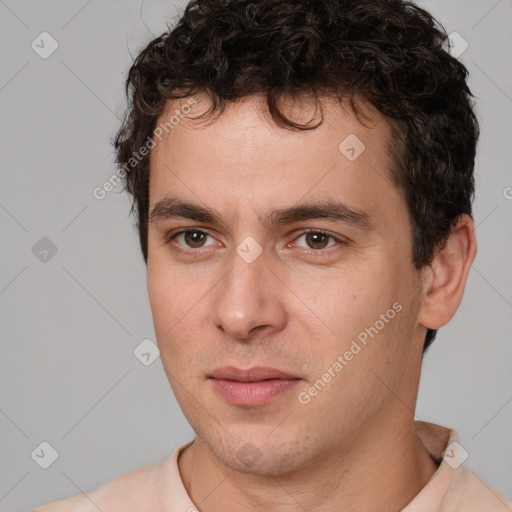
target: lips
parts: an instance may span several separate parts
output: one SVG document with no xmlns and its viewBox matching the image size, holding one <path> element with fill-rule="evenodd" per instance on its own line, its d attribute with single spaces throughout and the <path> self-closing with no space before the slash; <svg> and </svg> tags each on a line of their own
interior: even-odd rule
<svg viewBox="0 0 512 512">
<path fill-rule="evenodd" d="M 230 380 L 240 382 L 257 382 L 274 379 L 285 380 L 291 380 L 298 379 L 300 378 L 290 374 L 273 368 L 265 367 L 255 367 L 245 370 L 232 367 L 224 367 L 213 371 L 210 377 L 219 380 Z"/>
<path fill-rule="evenodd" d="M 256 367 L 248 369 L 240 369 L 233 367 L 223 367 L 214 371 L 209 377 L 213 391 L 220 397 L 231 405 L 246 407 L 256 407 L 265 405 L 281 395 L 289 395 L 293 389 L 302 379 L 283 371 L 277 369 L 265 367 Z"/>
</svg>

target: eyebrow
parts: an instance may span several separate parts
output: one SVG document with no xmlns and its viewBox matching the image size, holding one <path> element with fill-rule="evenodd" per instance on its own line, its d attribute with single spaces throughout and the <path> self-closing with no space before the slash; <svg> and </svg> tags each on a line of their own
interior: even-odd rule
<svg viewBox="0 0 512 512">
<path fill-rule="evenodd" d="M 303 203 L 271 211 L 258 218 L 263 224 L 269 226 L 278 226 L 313 219 L 325 219 L 345 223 L 365 231 L 374 231 L 376 227 L 371 216 L 366 212 L 354 208 L 342 202 L 329 200 Z M 186 218 L 200 222 L 220 225 L 227 228 L 226 224 L 219 213 L 214 209 L 171 197 L 165 197 L 154 205 L 150 213 L 149 222 L 154 222 L 165 219 L 178 218 Z"/>
</svg>

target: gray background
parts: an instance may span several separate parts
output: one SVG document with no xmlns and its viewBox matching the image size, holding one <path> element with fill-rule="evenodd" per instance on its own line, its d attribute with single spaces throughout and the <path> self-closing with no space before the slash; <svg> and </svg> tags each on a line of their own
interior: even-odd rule
<svg viewBox="0 0 512 512">
<path fill-rule="evenodd" d="M 146 367 L 132 354 L 144 338 L 155 339 L 145 284 L 145 269 L 128 211 L 129 203 L 119 186 L 103 200 L 96 200 L 91 192 L 114 172 L 113 153 L 109 140 L 118 127 L 125 102 L 122 87 L 132 57 L 151 38 L 165 29 L 165 17 L 177 14 L 167 1 L 31 1 L 0 0 L 0 228 L 2 236 L 0 275 L 1 346 L 0 375 L 0 510 L 19 512 L 53 500 L 87 491 L 114 477 L 165 458 L 194 435 L 177 406 L 159 360 Z M 466 464 L 494 488 L 512 500 L 512 342 L 512 314 L 511 231 L 512 199 L 511 145 L 512 87 L 511 50 L 512 0 L 437 0 L 420 3 L 441 20 L 449 33 L 458 31 L 470 45 L 461 58 L 471 72 L 470 88 L 477 95 L 482 131 L 477 164 L 477 193 L 475 213 L 479 251 L 468 282 L 462 306 L 450 324 L 441 330 L 425 360 L 416 417 L 458 429 L 461 444 L 470 454 Z M 45 440 L 58 451 L 58 459 L 45 471 L 30 455 Z M 49 32 L 60 47 L 45 60 L 30 47 L 43 30 Z M 31 249 L 45 236 L 57 247 L 57 253 L 42 263 Z"/>
</svg>

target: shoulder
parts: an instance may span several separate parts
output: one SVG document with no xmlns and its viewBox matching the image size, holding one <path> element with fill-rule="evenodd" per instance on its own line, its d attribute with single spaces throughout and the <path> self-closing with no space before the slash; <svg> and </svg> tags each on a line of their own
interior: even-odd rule
<svg viewBox="0 0 512 512">
<path fill-rule="evenodd" d="M 423 512 L 427 511 L 450 512 L 512 512 L 512 504 L 500 494 L 489 486 L 467 467 L 463 463 L 467 457 L 458 441 L 458 435 L 455 430 L 431 423 L 415 421 L 415 431 L 420 440 L 433 459 L 438 465 L 438 469 L 427 484 L 406 508 L 402 512 Z"/>
<path fill-rule="evenodd" d="M 101 510 L 105 512 L 126 512 L 137 511 L 145 509 L 160 511 L 157 490 L 158 473 L 165 461 L 161 461 L 122 475 L 111 480 L 92 490 L 64 499 L 46 504 L 32 510 L 31 512 L 97 512 Z"/>
<path fill-rule="evenodd" d="M 461 471 L 458 488 L 454 488 L 453 499 L 457 504 L 457 510 L 470 510 L 490 512 L 512 512 L 512 503 L 499 493 L 487 485 L 469 469 L 460 467 Z"/>
</svg>

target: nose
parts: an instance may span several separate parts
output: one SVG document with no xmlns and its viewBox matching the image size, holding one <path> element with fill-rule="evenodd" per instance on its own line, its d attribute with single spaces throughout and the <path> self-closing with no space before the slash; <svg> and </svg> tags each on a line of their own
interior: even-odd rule
<svg viewBox="0 0 512 512">
<path fill-rule="evenodd" d="M 256 338 L 266 337 L 282 329 L 286 322 L 286 308 L 283 300 L 284 288 L 282 283 L 275 277 L 276 270 L 269 270 L 264 251 L 257 259 L 249 263 L 244 260 L 238 253 L 233 253 L 231 269 L 218 285 L 218 290 L 214 308 L 215 322 L 217 327 L 230 337 L 245 341 Z"/>
</svg>

